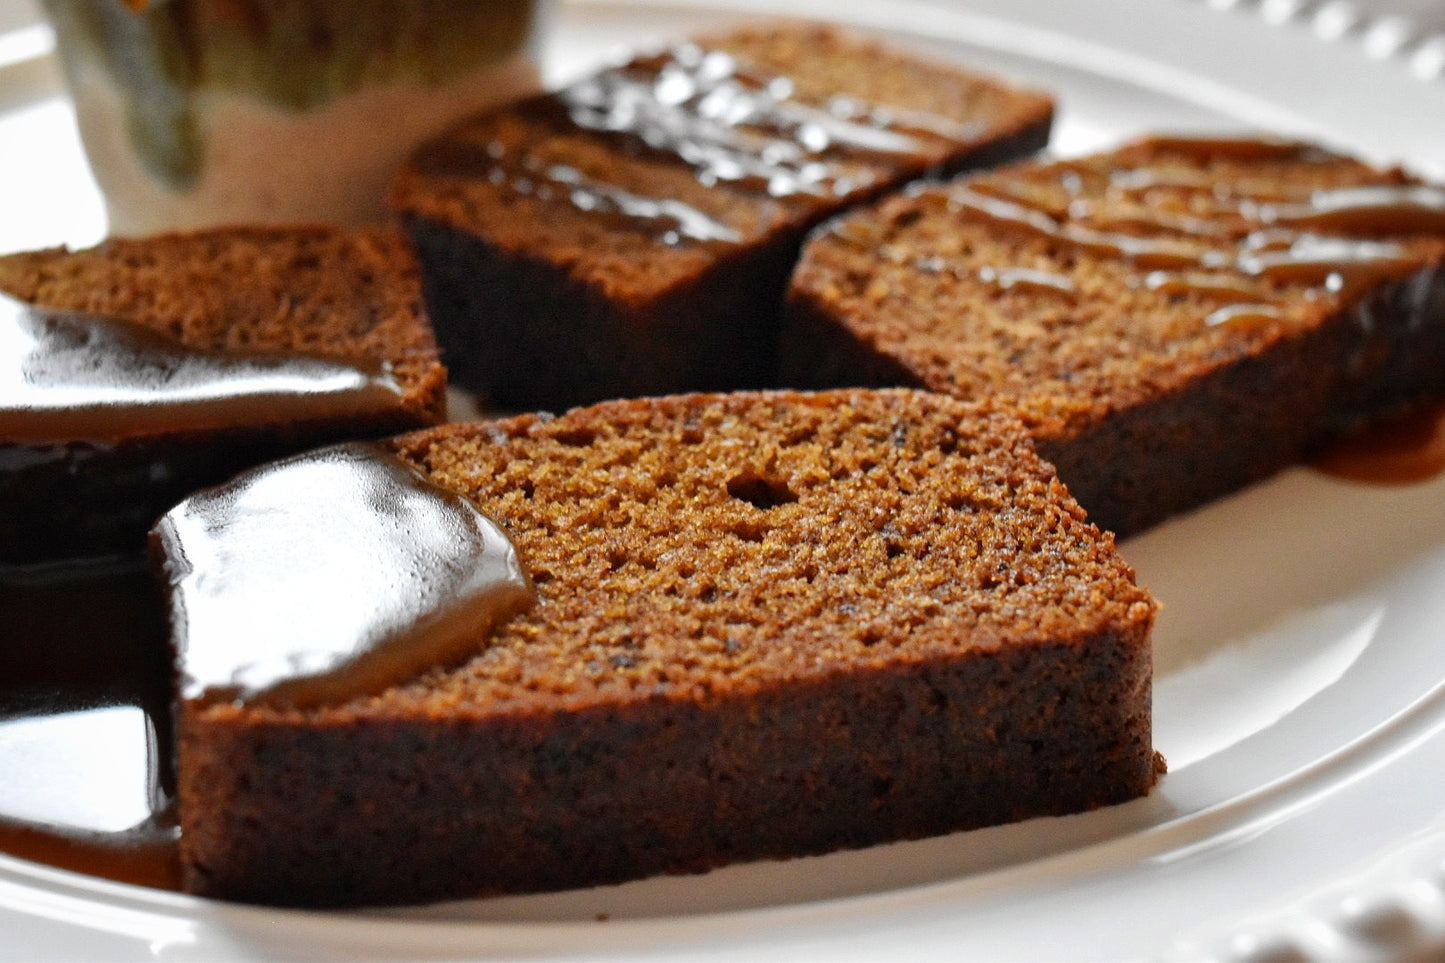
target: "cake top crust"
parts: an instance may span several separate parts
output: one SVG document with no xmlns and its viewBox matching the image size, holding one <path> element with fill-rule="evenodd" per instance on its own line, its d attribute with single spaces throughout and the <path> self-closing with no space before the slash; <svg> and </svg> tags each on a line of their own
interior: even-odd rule
<svg viewBox="0 0 1445 963">
<path fill-rule="evenodd" d="M 1378 169 L 1307 143 L 1247 137 L 1152 137 L 1104 154 L 1049 162 L 1027 162 L 946 185 L 930 186 L 841 218 L 817 232 L 806 248 L 790 294 L 840 319 L 859 339 L 899 361 L 927 387 L 963 397 L 988 396 L 1012 401 L 1036 433 L 1066 438 L 1114 411 L 1171 390 L 1348 311 L 1368 325 L 1369 298 L 1385 285 L 1404 285 L 1402 324 L 1416 323 L 1442 307 L 1430 303 L 1431 278 L 1445 260 L 1445 190 L 1396 169 Z"/>
<path fill-rule="evenodd" d="M 534 714 L 648 699 L 706 700 L 735 697 L 779 684 L 821 682 L 833 672 L 883 670 L 1009 646 L 1084 645 L 1109 633 L 1134 633 L 1152 621 L 1154 604 L 1113 549 L 1112 537 L 1090 525 L 1012 418 L 936 395 L 905 390 L 684 396 L 612 402 L 554 417 L 531 416 L 417 432 L 393 442 L 399 454 L 437 484 L 462 494 L 502 525 L 522 555 L 539 594 L 539 604 L 506 624 L 464 666 L 436 670 L 373 698 L 319 711 L 330 722 Z M 207 708 L 259 723 L 276 717 L 269 709 Z"/>
<path fill-rule="evenodd" d="M 747 27 L 641 54 L 560 90 L 470 119 L 421 149 L 397 177 L 390 197 L 392 209 L 479 236 L 510 254 L 547 251 L 580 278 L 598 280 L 606 273 L 614 287 L 663 287 L 739 247 L 809 225 L 832 211 L 945 163 L 960 152 L 1048 121 L 1051 100 L 944 64 L 932 63 L 835 28 L 802 22 Z"/>
</svg>

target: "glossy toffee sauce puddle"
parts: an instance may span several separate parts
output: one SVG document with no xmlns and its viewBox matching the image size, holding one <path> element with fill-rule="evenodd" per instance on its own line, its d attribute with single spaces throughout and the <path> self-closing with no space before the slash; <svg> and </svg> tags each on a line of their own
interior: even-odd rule
<svg viewBox="0 0 1445 963">
<path fill-rule="evenodd" d="M 1338 441 L 1313 459 L 1312 466 L 1324 474 L 1351 481 L 1388 485 L 1401 485 L 1426 481 L 1445 473 L 1445 402 L 1435 402 L 1401 417 L 1384 422 Z"/>
<path fill-rule="evenodd" d="M 245 473 L 227 485 L 197 493 L 168 514 L 157 527 L 176 628 L 180 697 L 200 706 L 220 701 L 311 706 L 375 691 L 437 663 L 464 657 L 491 628 L 534 603 L 536 597 L 515 548 L 497 525 L 463 499 L 438 487 L 379 445 L 349 444 L 327 448 Z M 0 802 L 0 852 L 122 882 L 173 889 L 181 886 L 171 755 L 173 670 L 163 595 L 145 566 L 137 562 L 0 573 L 0 752 L 0 770 L 20 774 Z M 277 626 L 303 626 L 285 637 Z M 256 621 L 262 607 L 275 622 Z"/>
<path fill-rule="evenodd" d="M 153 530 L 153 545 L 164 558 L 181 699 L 196 705 L 224 701 L 303 708 L 333 704 L 380 691 L 438 664 L 450 664 L 476 650 L 477 638 L 536 601 L 517 551 L 500 527 L 459 495 L 439 487 L 380 445 L 350 443 L 317 450 L 245 472 L 226 485 L 196 493 L 165 515 Z"/>
<path fill-rule="evenodd" d="M 402 391 L 385 367 L 367 359 L 329 360 L 282 352 L 201 351 L 184 345 L 174 338 L 138 324 L 80 313 L 44 310 L 0 293 L 0 436 L 6 445 L 50 446 L 69 441 L 113 442 L 140 434 L 196 432 L 232 427 L 242 418 L 247 425 L 394 410 Z"/>
<path fill-rule="evenodd" d="M 170 663 L 163 608 L 152 577 L 140 559 L 103 564 L 80 564 L 24 574 L 0 573 L 0 756 L 0 770 L 8 773 L 6 790 L 0 797 L 0 851 L 17 857 L 124 882 L 174 889 L 180 885 L 176 830 L 171 807 Z"/>
</svg>

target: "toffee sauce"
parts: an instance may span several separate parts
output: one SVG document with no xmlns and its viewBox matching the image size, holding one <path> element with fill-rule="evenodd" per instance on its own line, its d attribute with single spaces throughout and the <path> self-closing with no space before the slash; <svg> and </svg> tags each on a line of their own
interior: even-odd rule
<svg viewBox="0 0 1445 963">
<path fill-rule="evenodd" d="M 126 883 L 169 889 L 180 888 L 178 837 L 171 796 L 173 789 L 170 662 L 163 605 L 143 558 L 72 563 L 22 571 L 0 571 L 0 755 L 0 770 L 8 774 L 0 802 L 0 853 Z"/>
<path fill-rule="evenodd" d="M 535 602 L 535 593 L 514 546 L 501 528 L 463 499 L 436 486 L 380 445 L 352 444 L 327 448 L 245 473 L 230 484 L 196 494 L 175 509 L 155 530 L 168 578 L 165 592 L 140 560 L 83 563 L 0 571 L 0 769 L 13 774 L 0 798 L 0 853 L 137 885 L 180 889 L 179 831 L 173 801 L 172 699 L 307 707 L 349 699 L 475 651 L 479 638 Z M 179 682 L 167 636 L 167 598 L 179 648 Z"/>
<path fill-rule="evenodd" d="M 1252 320 L 1275 315 L 1267 308 L 1278 303 L 1270 284 L 1303 284 L 1316 294 L 1346 302 L 1382 281 L 1401 280 L 1429 266 L 1421 256 L 1386 238 L 1423 234 L 1445 234 L 1445 189 L 1430 185 L 1376 185 L 1314 190 L 1303 196 L 1278 197 L 1278 186 L 1253 183 L 1243 175 L 1226 184 L 1204 170 L 1105 169 L 1084 160 L 1055 163 L 1060 187 L 1076 200 L 1060 210 L 987 181 L 966 183 L 946 193 L 949 210 L 1090 255 L 1121 260 L 1148 272 L 1138 282 L 1149 289 L 1221 300 L 1225 315 L 1211 314 L 1211 324 L 1231 315 Z M 1205 167 L 1212 161 L 1326 163 L 1342 159 L 1310 144 L 1264 137 L 1152 137 L 1124 155 L 1150 158 L 1165 152 Z M 1149 192 L 1161 187 L 1208 198 L 1215 211 L 1211 216 L 1164 211 L 1146 204 Z M 1097 202 L 1083 197 L 1087 181 L 1102 181 L 1104 195 L 1132 202 L 1144 209 L 1124 216 L 1099 209 Z"/>
<path fill-rule="evenodd" d="M 403 391 L 383 364 L 362 359 L 332 360 L 278 352 L 199 351 L 165 334 L 134 323 L 82 313 L 45 310 L 0 293 L 0 447 L 23 446 L 41 448 L 62 441 L 113 443 L 138 434 L 201 432 L 234 426 L 273 423 L 395 410 Z"/>
<path fill-rule="evenodd" d="M 531 122 L 615 142 L 620 152 L 687 166 L 704 187 L 721 185 L 769 199 L 799 198 L 825 204 L 872 187 L 883 172 L 939 143 L 975 139 L 981 126 L 917 110 L 886 107 L 839 95 L 820 105 L 802 100 L 789 77 L 765 73 L 722 51 L 684 44 L 604 70 L 551 95 L 522 102 L 516 109 Z M 425 150 L 414 163 L 428 175 L 486 180 L 523 196 L 570 205 L 615 227 L 639 231 L 666 245 L 739 243 L 742 235 L 705 212 L 675 199 L 645 196 L 563 165 L 545 165 L 527 155 L 513 155 L 498 141 L 475 145 L 454 139 Z"/>
<path fill-rule="evenodd" d="M 1345 480 L 1378 485 L 1405 485 L 1427 481 L 1445 474 L 1445 401 L 1436 401 L 1399 417 L 1371 425 L 1360 431 L 1337 440 L 1311 461 L 1312 467 L 1327 475 Z"/>
<path fill-rule="evenodd" d="M 1216 298 L 1249 298 L 1223 307 L 1273 304 L 1278 297 L 1266 289 L 1253 289 L 1240 282 L 1252 279 L 1277 284 L 1300 284 L 1346 303 L 1381 282 L 1404 279 L 1428 267 L 1429 263 L 1400 244 L 1364 238 L 1323 236 L 1289 229 L 1286 225 L 1307 223 L 1311 229 L 1347 230 L 1360 223 L 1398 236 L 1415 232 L 1424 224 L 1445 234 L 1445 217 L 1435 224 L 1436 204 L 1445 213 L 1445 189 L 1383 187 L 1316 192 L 1307 205 L 1240 204 L 1233 214 L 1254 221 L 1256 228 L 1233 248 L 1212 237 L 1202 251 L 1197 242 L 1203 235 L 1194 231 L 1179 232 L 1179 223 L 1153 222 L 1154 233 L 1140 234 L 1095 228 L 1084 218 L 1059 218 L 1024 197 L 1003 197 L 995 186 L 965 185 L 948 192 L 950 209 L 1004 229 L 1040 237 L 1054 244 L 1096 257 L 1122 260 L 1149 273 L 1137 282 L 1154 290 Z M 1148 217 L 1139 216 L 1138 225 L 1149 223 Z M 1297 213 L 1306 207 L 1312 214 Z"/>
<path fill-rule="evenodd" d="M 371 693 L 477 650 L 477 638 L 534 603 L 536 595 L 517 551 L 501 527 L 460 496 L 439 487 L 379 444 L 351 443 L 324 448 L 245 472 L 228 484 L 194 494 L 164 516 L 152 531 L 153 546 L 162 555 L 181 699 L 202 704 L 223 701 L 313 708 Z"/>
</svg>

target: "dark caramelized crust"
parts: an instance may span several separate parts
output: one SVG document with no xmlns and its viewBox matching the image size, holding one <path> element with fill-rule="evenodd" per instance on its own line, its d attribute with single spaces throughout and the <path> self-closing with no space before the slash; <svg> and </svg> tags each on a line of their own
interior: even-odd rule
<svg viewBox="0 0 1445 963">
<path fill-rule="evenodd" d="M 86 251 L 51 249 L 0 257 L 0 291 L 47 311 L 78 311 L 158 331 L 190 350 L 224 354 L 301 355 L 386 368 L 397 390 L 389 410 L 260 424 L 244 399 L 237 399 L 236 427 L 222 430 L 148 430 L 115 440 L 57 438 L 42 444 L 0 437 L 0 497 L 12 522 L 0 529 L 0 565 L 35 562 L 81 555 L 143 551 L 145 532 L 158 514 L 193 488 L 218 482 L 243 467 L 330 441 L 383 435 L 439 422 L 444 417 L 446 376 L 422 305 L 420 273 L 402 234 L 389 229 L 354 233 L 320 228 L 240 228 L 109 241 Z"/>
<path fill-rule="evenodd" d="M 541 602 L 506 626 L 467 663 L 345 705 L 304 712 L 231 705 L 181 707 L 179 795 L 188 888 L 203 894 L 285 904 L 356 904 L 584 886 L 762 857 L 787 857 L 1108 805 L 1144 794 L 1158 776 L 1150 741 L 1150 629 L 1156 607 L 1104 535 L 1088 522 L 1012 419 L 922 392 L 856 392 L 679 397 L 611 403 L 562 415 L 447 427 L 400 438 L 395 448 L 440 485 L 461 492 L 502 523 L 528 563 Z"/>
<path fill-rule="evenodd" d="M 1363 420 L 1445 391 L 1445 192 L 1394 170 L 1382 170 L 1306 145 L 1270 141 L 1158 138 L 1095 157 L 1050 163 L 1028 163 L 899 198 L 843 218 L 811 239 L 793 282 L 784 352 L 789 385 L 902 384 L 1012 404 L 1095 523 L 1124 535 L 1273 473 Z"/>
<path fill-rule="evenodd" d="M 506 407 L 561 407 L 610 397 L 758 385 L 771 376 L 782 291 L 804 232 L 825 217 L 925 174 L 985 166 L 1032 152 L 1046 143 L 1053 108 L 1049 100 L 949 66 L 932 63 L 833 28 L 797 23 L 748 28 L 638 57 L 557 92 L 472 119 L 422 149 L 396 179 L 389 202 L 412 232 L 427 271 L 428 299 L 454 378 Z"/>
</svg>

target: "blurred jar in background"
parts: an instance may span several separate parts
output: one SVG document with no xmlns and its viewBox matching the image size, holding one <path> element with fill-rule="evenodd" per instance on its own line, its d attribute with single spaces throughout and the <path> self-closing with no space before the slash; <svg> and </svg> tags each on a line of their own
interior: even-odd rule
<svg viewBox="0 0 1445 963">
<path fill-rule="evenodd" d="M 359 222 L 377 218 L 389 176 L 412 146 L 457 117 L 536 89 L 535 52 L 546 0 L 42 0 L 56 31 L 89 162 L 105 196 L 113 235 L 222 224 L 303 221 Z"/>
</svg>

